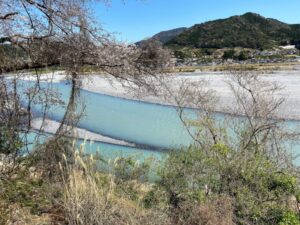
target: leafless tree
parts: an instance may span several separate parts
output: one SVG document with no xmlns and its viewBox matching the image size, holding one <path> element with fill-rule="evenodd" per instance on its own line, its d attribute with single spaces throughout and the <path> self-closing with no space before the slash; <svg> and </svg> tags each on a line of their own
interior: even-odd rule
<svg viewBox="0 0 300 225">
<path fill-rule="evenodd" d="M 213 145 L 220 143 L 224 144 L 237 151 L 243 151 L 247 152 L 250 149 L 258 153 L 262 150 L 266 154 L 282 163 L 291 162 L 289 156 L 286 151 L 287 143 L 291 144 L 299 140 L 299 133 L 297 129 L 289 127 L 286 120 L 280 116 L 279 111 L 285 99 L 276 94 L 282 89 L 277 83 L 272 83 L 262 79 L 256 72 L 230 71 L 226 79 L 232 95 L 233 103 L 222 115 L 218 114 L 216 109 L 217 104 L 224 104 L 216 97 L 216 93 L 209 88 L 210 86 L 208 82 L 203 80 L 190 82 L 188 79 L 182 81 L 177 87 L 176 91 L 169 87 L 169 96 L 175 98 L 174 102 L 178 105 L 178 110 L 179 116 L 189 133 L 192 137 L 196 145 L 209 152 Z M 194 108 L 192 115 L 185 107 L 190 107 Z"/>
<path fill-rule="evenodd" d="M 121 81 L 125 81 L 139 88 L 142 87 L 152 91 L 156 88 L 146 75 L 156 76 L 168 63 L 170 56 L 169 52 L 164 50 L 158 43 L 149 42 L 139 47 L 118 42 L 108 33 L 103 30 L 93 18 L 93 13 L 88 6 L 92 1 L 84 0 L 0 0 L 0 7 L 0 72 L 1 76 L 8 72 L 14 72 L 19 77 L 25 74 L 19 71 L 26 69 L 33 69 L 36 74 L 36 85 L 27 91 L 28 103 L 27 107 L 17 107 L 27 110 L 27 124 L 21 126 L 27 128 L 27 133 L 31 128 L 30 124 L 31 118 L 31 104 L 38 98 L 43 98 L 44 110 L 48 110 L 51 105 L 47 95 L 49 91 L 40 87 L 40 74 L 38 69 L 53 66 L 63 68 L 66 72 L 71 84 L 70 96 L 63 119 L 56 133 L 56 137 L 61 137 L 71 132 L 76 125 L 82 113 L 78 108 L 81 104 L 79 100 L 82 76 L 87 76 L 83 69 L 88 66 L 112 75 Z M 107 4 L 110 2 L 100 0 L 96 2 Z M 46 112 L 43 117 L 46 118 Z M 16 89 L 16 97 L 18 92 Z"/>
</svg>

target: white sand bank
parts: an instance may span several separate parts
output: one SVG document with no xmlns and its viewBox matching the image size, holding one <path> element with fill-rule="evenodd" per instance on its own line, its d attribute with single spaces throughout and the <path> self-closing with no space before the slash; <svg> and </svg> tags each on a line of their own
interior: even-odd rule
<svg viewBox="0 0 300 225">
<path fill-rule="evenodd" d="M 40 82 L 49 82 L 58 83 L 66 79 L 66 75 L 64 71 L 56 71 L 54 72 L 44 73 L 37 76 L 32 73 L 11 74 L 8 74 L 7 78 L 17 78 L 23 80 L 32 81 L 36 81 L 39 79 Z"/>
<path fill-rule="evenodd" d="M 75 138 L 78 138 L 87 140 L 104 142 L 106 143 L 120 145 L 132 147 L 135 147 L 135 144 L 120 140 L 115 139 L 105 136 L 88 131 L 84 129 L 78 128 L 76 128 L 74 134 L 75 132 Z M 43 122 L 42 118 L 37 118 L 32 121 L 32 128 L 38 130 L 42 129 L 41 130 L 48 133 L 54 134 L 58 128 L 60 124 L 59 122 L 54 121 L 47 119 L 43 120 L 45 121 Z"/>
<path fill-rule="evenodd" d="M 216 95 L 219 99 L 216 110 L 222 112 L 230 112 L 230 111 L 236 103 L 234 96 L 227 82 L 229 81 L 229 73 L 223 72 L 195 72 L 197 73 L 179 74 L 168 77 L 169 86 L 174 90 L 174 94 L 178 88 L 180 84 L 184 81 L 195 83 L 203 80 L 208 82 L 206 88 L 215 91 Z M 288 71 L 278 71 L 271 73 L 261 74 L 262 79 L 269 82 L 276 82 L 282 89 L 277 93 L 275 97 L 284 97 L 286 100 L 279 110 L 279 116 L 288 119 L 300 119 L 300 67 L 296 67 L 294 70 Z M 95 92 L 123 98 L 139 100 L 155 103 L 172 105 L 175 104 L 171 97 L 167 99 L 152 95 L 138 95 L 137 93 L 131 92 L 118 81 L 112 77 L 109 77 L 101 75 L 92 75 L 87 78 L 83 79 L 83 89 Z"/>
</svg>

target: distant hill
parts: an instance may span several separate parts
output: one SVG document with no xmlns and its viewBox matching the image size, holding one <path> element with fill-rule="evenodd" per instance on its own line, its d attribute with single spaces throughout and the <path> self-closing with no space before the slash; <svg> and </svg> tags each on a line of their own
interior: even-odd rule
<svg viewBox="0 0 300 225">
<path fill-rule="evenodd" d="M 166 31 L 163 31 L 153 36 L 152 38 L 154 38 L 158 40 L 164 44 L 176 37 L 188 29 L 189 28 L 181 27 L 183 28 L 179 28 Z"/>
<path fill-rule="evenodd" d="M 216 20 L 194 25 L 190 28 L 181 28 L 169 31 L 162 32 L 153 36 L 157 38 L 168 47 L 175 48 L 185 47 L 198 48 L 214 48 L 218 49 L 223 48 L 227 48 L 240 47 L 256 49 L 267 49 L 281 45 L 299 43 L 300 37 L 300 24 L 296 24 L 292 25 L 281 22 L 275 19 L 266 18 L 260 15 L 253 13 L 247 13 L 240 16 L 233 16 L 229 18 Z"/>
<path fill-rule="evenodd" d="M 164 44 L 181 34 L 183 32 L 187 30 L 189 28 L 182 27 L 180 28 L 178 28 L 165 31 L 159 32 L 161 33 L 156 34 L 152 37 L 149 39 L 155 39 L 159 41 Z M 139 45 L 146 40 L 143 40 L 138 42 L 135 44 Z M 147 40 L 149 40 L 148 38 Z"/>
</svg>

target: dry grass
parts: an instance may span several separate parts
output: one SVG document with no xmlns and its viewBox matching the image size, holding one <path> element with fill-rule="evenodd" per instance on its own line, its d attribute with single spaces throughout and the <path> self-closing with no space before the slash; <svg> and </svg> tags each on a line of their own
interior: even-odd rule
<svg viewBox="0 0 300 225">
<path fill-rule="evenodd" d="M 17 204 L 14 204 L 9 206 L 7 210 L 9 214 L 6 223 L 8 225 L 52 225 L 53 223 L 53 218 L 48 214 L 37 215 L 33 215 L 28 208 L 21 207 L 21 206 Z"/>
<path fill-rule="evenodd" d="M 130 224 L 134 225 L 147 224 L 170 224 L 166 216 L 163 212 L 158 212 L 151 210 L 145 209 L 140 205 L 138 201 L 134 201 L 127 198 L 125 194 L 124 196 L 118 194 L 115 178 L 111 175 L 105 175 L 95 171 L 93 166 L 93 162 L 84 161 L 82 157 L 76 154 L 75 167 L 66 166 L 68 177 L 64 181 L 64 196 L 63 203 L 65 210 L 65 214 L 68 224 L 77 225 L 84 225 L 88 224 L 99 225 L 121 225 Z"/>
</svg>

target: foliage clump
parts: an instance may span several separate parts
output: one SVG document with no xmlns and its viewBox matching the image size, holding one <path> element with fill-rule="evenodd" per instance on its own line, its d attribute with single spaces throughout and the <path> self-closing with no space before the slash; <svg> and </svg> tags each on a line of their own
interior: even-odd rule
<svg viewBox="0 0 300 225">
<path fill-rule="evenodd" d="M 237 224 L 277 224 L 281 221 L 287 220 L 286 216 L 291 217 L 291 219 L 293 214 L 300 224 L 300 221 L 296 211 L 291 211 L 291 204 L 295 210 L 298 203 L 295 197 L 300 190 L 296 173 L 287 168 L 282 168 L 273 161 L 263 155 L 249 152 L 235 152 L 223 145 L 218 144 L 208 153 L 199 148 L 194 147 L 170 154 L 166 164 L 161 171 L 161 180 L 158 185 L 164 191 L 171 206 L 179 211 L 183 205 L 190 204 L 190 207 L 197 205 L 202 205 L 215 199 L 219 199 L 225 196 L 231 203 L 231 211 L 226 213 L 232 213 L 233 222 Z M 275 208 L 277 213 L 281 213 L 281 217 L 273 218 L 270 213 L 274 212 Z"/>
</svg>

